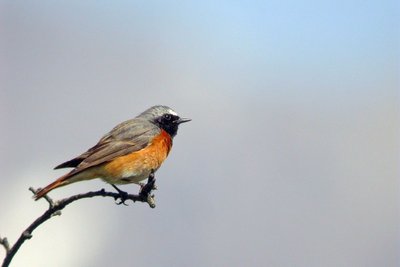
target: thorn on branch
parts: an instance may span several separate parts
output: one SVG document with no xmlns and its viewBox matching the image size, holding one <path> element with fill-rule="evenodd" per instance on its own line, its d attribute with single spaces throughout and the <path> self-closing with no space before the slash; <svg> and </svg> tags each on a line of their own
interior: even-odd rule
<svg viewBox="0 0 400 267">
<path fill-rule="evenodd" d="M 59 210 L 54 212 L 50 215 L 53 217 L 54 216 L 60 216 L 62 214 L 61 210 Z"/>
<path fill-rule="evenodd" d="M 0 243 L 4 248 L 6 252 L 6 254 L 8 254 L 10 250 L 10 246 L 7 238 L 5 236 L 4 238 L 0 237 Z"/>
<path fill-rule="evenodd" d="M 22 234 L 25 239 L 31 239 L 32 238 L 32 234 L 28 231 L 24 231 L 23 234 Z"/>
<path fill-rule="evenodd" d="M 33 194 L 37 194 L 35 193 L 41 189 L 36 190 L 32 187 L 29 187 L 29 189 Z"/>
</svg>

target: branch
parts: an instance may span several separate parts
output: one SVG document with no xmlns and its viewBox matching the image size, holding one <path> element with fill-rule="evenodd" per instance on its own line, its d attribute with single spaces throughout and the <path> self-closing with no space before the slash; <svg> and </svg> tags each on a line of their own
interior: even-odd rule
<svg viewBox="0 0 400 267">
<path fill-rule="evenodd" d="M 49 204 L 49 208 L 30 225 L 26 228 L 12 247 L 11 248 L 6 237 L 0 239 L 0 244 L 6 249 L 6 255 L 1 266 L 4 267 L 8 267 L 13 258 L 24 242 L 32 237 L 32 232 L 39 226 L 52 217 L 57 215 L 61 215 L 61 210 L 71 203 L 81 199 L 90 198 L 99 196 L 106 197 L 112 197 L 116 202 L 119 198 L 121 202 L 117 202 L 118 205 L 122 204 L 127 205 L 124 201 L 131 200 L 134 202 L 147 202 L 151 208 L 155 208 L 154 195 L 150 194 L 152 190 L 156 189 L 154 175 L 153 173 L 148 177 L 148 182 L 144 185 L 142 185 L 139 194 L 131 194 L 121 191 L 117 193 L 113 192 L 108 192 L 103 189 L 75 195 L 55 202 L 50 197 L 46 195 L 43 197 Z M 34 195 L 38 191 L 30 187 L 29 189 Z"/>
<path fill-rule="evenodd" d="M 0 243 L 4 248 L 6 251 L 6 255 L 10 250 L 10 248 L 8 240 L 6 237 L 2 238 L 0 236 Z"/>
</svg>

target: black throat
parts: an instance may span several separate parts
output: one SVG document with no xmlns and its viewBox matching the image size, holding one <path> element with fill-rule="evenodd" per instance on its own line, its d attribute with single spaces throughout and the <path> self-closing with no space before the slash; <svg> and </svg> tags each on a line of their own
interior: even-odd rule
<svg viewBox="0 0 400 267">
<path fill-rule="evenodd" d="M 178 125 L 176 124 L 163 124 L 159 125 L 162 129 L 166 131 L 171 137 L 172 138 L 176 136 L 178 128 Z"/>
<path fill-rule="evenodd" d="M 176 136 L 178 128 L 178 124 L 173 122 L 168 122 L 161 120 L 156 120 L 155 122 L 159 127 L 167 132 L 171 137 L 172 138 Z"/>
</svg>

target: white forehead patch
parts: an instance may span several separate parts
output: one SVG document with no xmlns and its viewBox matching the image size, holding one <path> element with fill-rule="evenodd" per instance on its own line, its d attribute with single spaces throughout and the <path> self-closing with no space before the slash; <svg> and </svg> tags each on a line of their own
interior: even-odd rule
<svg viewBox="0 0 400 267">
<path fill-rule="evenodd" d="M 171 109 L 168 110 L 168 111 L 171 115 L 178 116 L 178 114 L 174 111 Z"/>
</svg>

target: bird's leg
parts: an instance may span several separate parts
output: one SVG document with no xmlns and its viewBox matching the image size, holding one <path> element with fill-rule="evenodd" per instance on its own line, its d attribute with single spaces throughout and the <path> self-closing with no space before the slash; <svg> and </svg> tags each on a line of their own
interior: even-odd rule
<svg viewBox="0 0 400 267">
<path fill-rule="evenodd" d="M 155 179 L 154 170 L 152 170 L 149 175 L 147 183 L 143 186 L 141 188 L 139 192 L 139 196 L 143 199 L 147 201 L 147 202 L 151 208 L 155 208 L 156 204 L 155 205 L 154 195 L 152 194 L 151 193 L 152 190 L 156 189 L 155 183 Z"/>
<path fill-rule="evenodd" d="M 118 198 L 115 198 L 116 204 L 118 205 L 125 204 L 123 205 L 128 206 L 125 202 L 128 198 L 127 199 L 128 193 L 126 192 L 121 190 L 116 186 L 113 184 L 110 185 L 112 186 L 118 191 L 119 195 L 119 197 L 120 201 L 118 202 L 117 203 Z"/>
<path fill-rule="evenodd" d="M 147 183 L 143 185 L 141 185 L 141 190 L 140 188 L 139 194 L 143 196 L 148 196 L 151 192 L 153 190 L 157 189 L 156 185 L 155 184 L 156 179 L 155 178 L 154 170 L 152 170 L 149 175 Z"/>
</svg>

